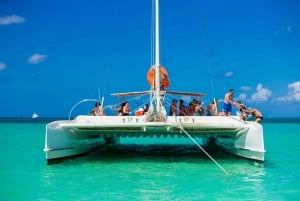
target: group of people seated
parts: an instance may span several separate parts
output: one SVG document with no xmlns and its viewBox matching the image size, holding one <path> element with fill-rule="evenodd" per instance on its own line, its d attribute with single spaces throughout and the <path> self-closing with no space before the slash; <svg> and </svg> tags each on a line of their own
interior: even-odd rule
<svg viewBox="0 0 300 201">
<path fill-rule="evenodd" d="M 119 108 L 117 110 L 116 109 L 118 116 L 128 116 L 131 112 L 131 110 L 129 106 L 129 102 L 128 101 L 124 101 L 126 102 L 121 103 Z M 94 107 L 90 113 L 93 116 L 104 116 L 105 114 L 104 108 L 102 106 L 100 102 L 96 102 Z M 142 115 L 146 112 L 147 112 L 149 108 L 149 104 L 145 104 L 142 109 L 141 114 Z"/>
<path fill-rule="evenodd" d="M 186 105 L 185 107 L 184 100 L 180 99 L 179 102 L 179 107 L 177 107 L 177 100 L 175 99 L 174 98 L 170 107 L 169 115 L 172 116 L 203 116 L 205 115 L 210 116 L 215 116 L 217 111 L 215 102 L 213 101 L 207 106 L 206 110 L 204 109 L 203 104 L 203 103 L 195 99 L 192 100 L 187 107 Z"/>
<path fill-rule="evenodd" d="M 179 102 L 180 102 L 178 107 L 177 103 L 177 99 L 173 99 L 170 108 L 169 115 L 172 116 L 218 116 L 216 115 L 223 116 L 231 116 L 232 105 L 238 108 L 242 120 L 246 121 L 249 115 L 255 118 L 255 122 L 260 123 L 263 119 L 262 113 L 258 109 L 249 107 L 250 108 L 246 108 L 245 104 L 240 101 L 234 101 L 233 96 L 234 90 L 230 88 L 230 91 L 225 94 L 223 109 L 221 112 L 218 112 L 217 106 L 217 102 L 214 100 L 209 103 L 204 110 L 203 103 L 198 100 L 194 99 L 190 102 L 188 106 L 185 107 L 184 100 L 180 99 Z M 121 103 L 120 107 L 117 111 L 119 116 L 128 116 L 131 112 L 128 101 L 124 101 L 126 102 Z M 100 102 L 96 102 L 93 110 L 91 111 L 91 115 L 97 116 L 101 116 L 105 115 L 104 110 Z M 149 104 L 145 104 L 144 107 L 135 112 L 137 116 L 143 115 L 147 112 L 149 108 Z"/>
</svg>

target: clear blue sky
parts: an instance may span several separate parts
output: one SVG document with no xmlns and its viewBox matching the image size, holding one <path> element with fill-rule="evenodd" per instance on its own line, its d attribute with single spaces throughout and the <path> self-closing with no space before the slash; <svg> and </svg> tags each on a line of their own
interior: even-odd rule
<svg viewBox="0 0 300 201">
<path fill-rule="evenodd" d="M 34 111 L 41 117 L 67 117 L 71 107 L 78 101 L 85 98 L 98 98 L 98 87 L 105 98 L 105 104 L 113 104 L 116 98 L 110 97 L 110 93 L 148 90 L 149 86 L 146 79 L 146 74 L 151 64 L 151 0 L 93 0 L 89 1 L 77 0 L 68 1 L 52 0 L 12 0 L 1 0 L 0 8 L 0 117 L 30 117 Z M 261 110 L 265 117 L 300 117 L 300 1 L 296 0 L 174 0 L 160 0 L 161 22 L 161 64 L 168 70 L 171 83 L 169 90 L 199 92 L 208 94 L 202 99 L 206 104 L 214 97 L 221 100 L 230 88 L 235 88 L 235 99 Z"/>
</svg>

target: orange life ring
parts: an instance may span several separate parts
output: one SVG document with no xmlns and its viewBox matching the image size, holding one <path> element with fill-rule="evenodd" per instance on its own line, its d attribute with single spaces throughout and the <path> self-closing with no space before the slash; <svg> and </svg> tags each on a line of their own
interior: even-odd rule
<svg viewBox="0 0 300 201">
<path fill-rule="evenodd" d="M 167 71 L 164 67 L 160 66 L 159 68 L 160 76 L 160 87 L 163 88 L 168 88 L 170 85 L 169 78 L 168 80 L 168 75 Z M 155 75 L 155 67 L 153 66 L 152 65 L 148 71 L 147 75 L 147 79 L 151 87 L 154 87 Z"/>
</svg>

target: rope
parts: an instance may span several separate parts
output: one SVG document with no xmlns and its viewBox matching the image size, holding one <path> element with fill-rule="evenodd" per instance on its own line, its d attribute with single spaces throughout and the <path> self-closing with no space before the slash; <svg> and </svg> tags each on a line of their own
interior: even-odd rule
<svg viewBox="0 0 300 201">
<path fill-rule="evenodd" d="M 181 125 L 181 123 L 179 127 L 194 143 L 211 159 L 226 175 L 230 175 L 229 174 L 216 160 L 206 152 L 204 148 L 198 143 L 197 143 L 195 139 L 190 136 L 183 128 Z"/>
</svg>

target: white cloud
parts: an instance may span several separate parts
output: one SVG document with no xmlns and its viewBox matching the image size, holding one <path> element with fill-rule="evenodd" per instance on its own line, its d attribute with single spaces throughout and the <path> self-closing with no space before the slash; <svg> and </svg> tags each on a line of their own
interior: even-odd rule
<svg viewBox="0 0 300 201">
<path fill-rule="evenodd" d="M 37 53 L 35 54 L 29 57 L 31 58 L 28 59 L 28 63 L 33 64 L 37 64 L 42 62 L 47 59 L 48 56 L 46 55 L 42 55 Z"/>
<path fill-rule="evenodd" d="M 284 96 L 282 97 L 278 97 L 273 99 L 273 101 L 278 102 L 287 102 L 292 101 L 292 98 L 288 96 Z"/>
<path fill-rule="evenodd" d="M 256 88 L 256 93 L 253 94 L 250 99 L 249 102 L 264 102 L 266 101 L 271 97 L 272 93 L 268 88 L 264 88 L 262 84 L 258 84 Z"/>
<path fill-rule="evenodd" d="M 251 87 L 247 86 L 242 86 L 239 88 L 243 91 L 250 91 L 251 89 Z"/>
<path fill-rule="evenodd" d="M 291 102 L 293 101 L 300 102 L 300 81 L 297 81 L 288 85 L 288 95 L 280 97 L 274 98 L 273 101 L 282 102 Z"/>
<path fill-rule="evenodd" d="M 300 81 L 296 81 L 298 82 L 295 82 L 291 84 L 288 85 L 288 87 L 290 91 L 291 97 L 296 101 L 300 101 Z"/>
<path fill-rule="evenodd" d="M 4 70 L 6 68 L 6 64 L 2 62 L 0 62 L 0 71 Z"/>
<path fill-rule="evenodd" d="M 235 74 L 231 71 L 229 71 L 225 73 L 224 76 L 227 77 L 231 77 Z"/>
<path fill-rule="evenodd" d="M 245 93 L 241 93 L 237 98 L 237 100 L 244 101 L 247 99 L 247 95 Z"/>
<path fill-rule="evenodd" d="M 14 15 L 10 15 L 12 16 L 8 16 L 0 17 L 0 25 L 7 25 L 15 23 L 21 23 L 25 22 L 25 18 L 24 18 L 20 16 Z"/>
</svg>

